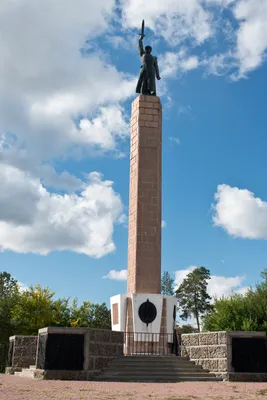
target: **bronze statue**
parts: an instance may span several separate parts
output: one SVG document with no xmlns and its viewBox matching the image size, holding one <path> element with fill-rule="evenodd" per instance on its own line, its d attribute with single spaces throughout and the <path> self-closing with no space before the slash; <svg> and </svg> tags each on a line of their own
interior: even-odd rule
<svg viewBox="0 0 267 400">
<path fill-rule="evenodd" d="M 142 23 L 142 28 L 139 39 L 139 53 L 142 61 L 142 65 L 136 89 L 136 93 L 140 93 L 146 95 L 152 95 L 156 96 L 156 80 L 154 79 L 160 80 L 159 70 L 157 60 L 157 58 L 151 54 L 152 50 L 152 46 L 146 46 L 144 51 L 143 45 L 144 31 L 144 19 Z"/>
</svg>

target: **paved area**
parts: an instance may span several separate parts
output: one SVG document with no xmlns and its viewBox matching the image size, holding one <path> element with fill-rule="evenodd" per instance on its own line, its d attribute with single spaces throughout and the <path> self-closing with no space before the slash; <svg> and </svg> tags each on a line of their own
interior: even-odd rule
<svg viewBox="0 0 267 400">
<path fill-rule="evenodd" d="M 261 399 L 267 399 L 267 383 L 231 383 L 227 382 L 201 383 L 196 382 L 190 383 L 163 384 L 143 383 L 117 383 L 95 382 L 65 381 L 41 381 L 11 376 L 0 375 L 0 400 L 79 400 L 83 399 L 94 400 L 192 400 L 196 399 L 219 400 L 231 400 L 240 399 L 244 400 Z"/>
</svg>

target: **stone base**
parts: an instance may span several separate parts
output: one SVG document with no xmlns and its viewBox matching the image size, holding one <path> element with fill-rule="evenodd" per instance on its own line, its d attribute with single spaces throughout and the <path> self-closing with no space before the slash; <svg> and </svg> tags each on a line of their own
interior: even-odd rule
<svg viewBox="0 0 267 400">
<path fill-rule="evenodd" d="M 22 368 L 18 367 L 6 367 L 5 372 L 6 375 L 14 375 L 15 372 L 21 372 L 22 370 Z"/>
<path fill-rule="evenodd" d="M 160 294 L 131 294 L 127 295 L 119 295 L 111 298 L 112 329 L 116 331 L 120 331 L 125 333 L 124 338 L 124 355 L 141 354 L 151 355 L 155 354 L 164 355 L 172 355 L 174 321 L 173 316 L 176 305 L 176 298 L 171 296 L 164 296 Z M 156 312 L 155 318 L 152 322 L 147 324 L 143 322 L 139 314 L 139 308 L 148 301 L 154 305 Z"/>
<path fill-rule="evenodd" d="M 233 382 L 267 382 L 267 373 L 229 373 L 227 379 L 228 381 Z"/>
<path fill-rule="evenodd" d="M 181 344 L 182 348 L 181 353 L 182 357 L 186 357 L 203 368 L 228 381 L 251 382 L 263 382 L 267 381 L 267 373 L 257 372 L 258 373 L 244 372 L 233 372 L 235 371 L 233 363 L 233 338 L 242 339 L 266 341 L 266 332 L 241 332 L 235 331 L 233 332 L 209 332 L 186 334 L 182 334 Z M 257 363 L 257 352 L 256 354 L 256 361 Z"/>
<path fill-rule="evenodd" d="M 71 380 L 84 381 L 88 381 L 93 380 L 93 378 L 97 376 L 101 371 L 102 370 L 96 371 L 82 371 L 60 370 L 44 370 L 36 369 L 34 372 L 34 377 L 35 379 L 44 380 Z"/>
</svg>

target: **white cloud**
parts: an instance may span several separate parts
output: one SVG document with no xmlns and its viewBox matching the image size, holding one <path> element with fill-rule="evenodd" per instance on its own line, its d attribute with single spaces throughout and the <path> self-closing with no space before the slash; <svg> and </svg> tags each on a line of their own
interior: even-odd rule
<svg viewBox="0 0 267 400">
<path fill-rule="evenodd" d="M 260 66 L 265 58 L 267 47 L 267 27 L 266 23 L 267 17 L 267 0 L 242 0 L 236 3 L 234 10 L 234 16 L 240 23 L 237 35 L 237 54 L 240 64 L 240 76 Z"/>
<path fill-rule="evenodd" d="M 175 273 L 175 291 L 179 287 L 185 278 L 187 277 L 188 273 L 192 272 L 197 267 L 193 266 L 191 266 L 186 269 L 178 270 Z"/>
<path fill-rule="evenodd" d="M 166 228 L 167 225 L 166 221 L 162 220 L 161 226 L 162 228 Z"/>
<path fill-rule="evenodd" d="M 246 0 L 232 1 L 210 0 L 210 4 L 215 2 L 220 3 L 225 6 L 234 5 L 231 9 L 233 14 L 236 30 L 229 21 L 224 21 L 224 28 L 222 25 L 222 31 L 227 41 L 229 38 L 232 43 L 229 48 L 225 53 L 217 54 L 207 57 L 199 64 L 207 68 L 208 72 L 217 75 L 224 75 L 231 72 L 231 79 L 236 80 L 246 77 L 248 73 L 259 67 L 266 60 L 267 40 L 267 29 L 266 25 L 267 13 L 267 4 L 266 0 Z"/>
<path fill-rule="evenodd" d="M 246 278 L 245 276 L 228 277 L 224 276 L 219 276 L 211 275 L 211 277 L 210 281 L 208 285 L 208 292 L 212 298 L 217 297 L 217 298 L 221 298 L 222 296 L 227 297 L 235 293 L 243 294 L 248 290 L 248 286 L 243 286 L 243 284 Z"/>
<path fill-rule="evenodd" d="M 267 203 L 259 198 L 255 197 L 254 193 L 251 192 L 246 189 L 241 189 L 224 184 L 218 186 L 215 195 L 215 203 L 213 206 L 213 220 L 215 225 L 224 228 L 227 233 L 233 236 L 238 237 L 252 239 L 267 239 Z"/>
<path fill-rule="evenodd" d="M 98 116 L 91 121 L 87 119 L 82 119 L 80 122 L 80 131 L 75 133 L 74 141 L 86 144 L 91 143 L 94 145 L 99 147 L 104 150 L 111 150 L 115 149 L 116 145 L 116 138 L 117 136 L 122 138 L 128 135 L 128 125 L 125 121 L 123 115 L 123 110 L 116 106 L 111 106 L 109 107 L 101 108 Z"/>
<path fill-rule="evenodd" d="M 43 185 L 54 189 L 63 190 L 68 192 L 75 191 L 83 187 L 83 183 L 82 181 L 65 170 L 65 171 L 58 173 L 55 168 L 55 167 L 50 164 L 44 163 L 33 153 L 29 154 L 26 149 L 20 149 L 15 146 L 9 147 L 4 147 L 8 142 L 8 137 L 6 137 L 7 141 L 3 139 L 2 144 L 0 140 L 0 163 L 17 168 L 22 171 L 29 173 L 40 178 Z"/>
<path fill-rule="evenodd" d="M 140 22 L 145 17 L 146 25 L 158 35 L 164 37 L 170 46 L 175 46 L 182 43 L 188 48 L 193 47 L 210 39 L 215 40 L 219 30 L 223 34 L 225 41 L 229 41 L 229 46 L 225 53 L 219 54 L 211 54 L 203 59 L 209 61 L 200 63 L 196 56 L 190 56 L 186 62 L 180 62 L 180 71 L 186 71 L 196 68 L 201 65 L 208 68 L 208 72 L 223 75 L 230 72 L 233 79 L 239 79 L 262 64 L 266 57 L 267 43 L 267 28 L 265 22 L 267 18 L 267 0 L 183 0 L 175 2 L 168 0 L 164 2 L 159 0 L 140 6 L 139 0 L 122 0 L 125 27 L 139 28 Z M 165 64 L 163 68 L 162 76 L 167 77 L 175 76 L 178 69 L 178 59 L 176 53 L 170 52 L 165 57 Z M 223 18 L 217 7 L 228 8 L 232 15 L 233 23 L 224 13 Z"/>
<path fill-rule="evenodd" d="M 18 282 L 19 291 L 22 293 L 28 291 L 29 289 L 29 287 L 23 283 L 22 282 Z"/>
<path fill-rule="evenodd" d="M 164 77 L 172 78 L 176 77 L 177 73 L 184 73 L 194 69 L 198 67 L 199 63 L 198 57 L 194 56 L 189 56 L 185 50 L 186 49 L 182 49 L 178 52 L 167 52 L 159 57 L 159 61 L 161 68 L 161 76 Z"/>
<path fill-rule="evenodd" d="M 202 43 L 211 36 L 212 32 L 211 21 L 211 16 L 208 11 L 203 8 L 200 0 L 185 0 L 181 1 L 165 0 L 164 2 L 160 0 L 155 0 L 152 2 L 147 2 L 141 4 L 139 0 L 122 0 L 123 8 L 124 23 L 127 27 L 140 29 L 140 20 L 145 19 L 147 26 L 155 31 L 158 35 L 162 35 L 171 45 L 179 44 L 181 41 L 190 39 L 197 44 Z"/>
<path fill-rule="evenodd" d="M 233 73 L 233 69 L 238 69 L 239 65 L 238 61 L 234 52 L 232 51 L 228 51 L 230 52 L 220 54 L 216 54 L 208 57 L 203 58 L 200 63 L 200 65 L 204 67 L 207 74 L 210 74 L 218 76 L 223 76 L 232 73 L 232 78 L 235 79 L 235 75 Z"/>
<path fill-rule="evenodd" d="M 189 71 L 197 68 L 199 64 L 198 58 L 195 56 L 190 56 L 182 61 L 181 66 L 182 70 L 185 71 Z"/>
<path fill-rule="evenodd" d="M 248 287 L 243 285 L 246 278 L 245 276 L 228 277 L 226 276 L 211 275 L 211 278 L 208 283 L 208 291 L 209 295 L 213 298 L 215 297 L 220 298 L 223 296 L 227 297 L 235 293 L 240 293 L 244 294 L 248 289 Z M 198 267 L 192 266 L 185 269 L 176 271 L 175 276 L 175 284 L 176 290 L 180 285 L 190 272 L 191 272 Z"/>
<path fill-rule="evenodd" d="M 115 247 L 112 237 L 114 226 L 122 214 L 122 203 L 119 195 L 115 193 L 112 187 L 112 182 L 103 180 L 100 174 L 94 173 L 88 174 L 88 180 L 80 194 L 61 195 L 48 192 L 37 179 L 32 177 L 28 174 L 13 167 L 1 164 L 0 169 L 0 184 L 1 188 L 0 197 L 0 249 L 5 250 L 10 250 L 23 253 L 35 253 L 45 255 L 52 251 L 73 251 L 97 258 L 101 257 L 113 251 Z"/>
<path fill-rule="evenodd" d="M 177 145 L 181 144 L 180 143 L 180 139 L 177 137 L 169 137 L 169 140 Z"/>
<path fill-rule="evenodd" d="M 124 270 L 111 270 L 107 275 L 103 277 L 103 279 L 107 279 L 119 281 L 123 281 L 127 280 L 127 271 L 126 269 Z"/>
<path fill-rule="evenodd" d="M 125 136 L 126 122 L 118 102 L 123 101 L 134 93 L 135 79 L 117 71 L 109 62 L 100 51 L 91 50 L 82 57 L 79 49 L 83 47 L 86 39 L 93 38 L 107 29 L 113 13 L 114 0 L 101 0 L 97 2 L 82 0 L 64 2 L 48 0 L 37 5 L 34 0 L 25 0 L 22 8 L 20 3 L 3 0 L 0 5 L 0 56 L 1 60 L 0 79 L 0 133 L 10 132 L 16 136 L 16 146 L 26 148 L 28 154 L 36 154 L 42 159 L 65 155 L 71 146 L 80 145 L 83 149 L 95 145 L 106 150 L 114 150 L 116 138 Z M 77 129 L 76 118 L 81 118 L 82 126 L 86 125 L 86 130 Z M 98 106 L 102 107 L 97 116 Z M 99 127 L 99 135 L 95 134 Z"/>
</svg>

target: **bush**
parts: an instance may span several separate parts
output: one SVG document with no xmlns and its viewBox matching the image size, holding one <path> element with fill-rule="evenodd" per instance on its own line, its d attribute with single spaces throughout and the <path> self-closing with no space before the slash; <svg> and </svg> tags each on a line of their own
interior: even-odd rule
<svg viewBox="0 0 267 400">
<path fill-rule="evenodd" d="M 6 365 L 8 354 L 8 344 L 6 343 L 0 343 L 0 373 L 4 373 L 5 371 Z"/>
</svg>

